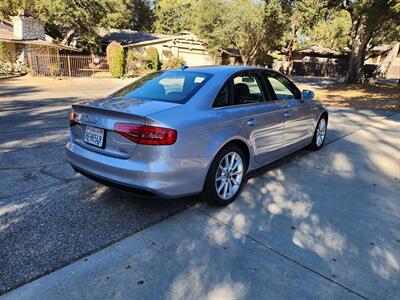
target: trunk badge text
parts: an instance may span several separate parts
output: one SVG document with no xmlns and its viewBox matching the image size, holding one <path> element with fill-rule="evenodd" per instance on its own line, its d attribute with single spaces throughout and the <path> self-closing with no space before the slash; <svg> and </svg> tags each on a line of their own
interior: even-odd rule
<svg viewBox="0 0 400 300">
<path fill-rule="evenodd" d="M 98 118 L 96 116 L 90 115 L 86 115 L 85 119 L 86 123 L 92 124 L 92 125 L 96 124 Z"/>
</svg>

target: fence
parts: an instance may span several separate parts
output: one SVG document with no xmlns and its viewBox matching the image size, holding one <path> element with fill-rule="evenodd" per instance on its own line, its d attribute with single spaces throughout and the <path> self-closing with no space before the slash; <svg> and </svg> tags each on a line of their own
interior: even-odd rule
<svg viewBox="0 0 400 300">
<path fill-rule="evenodd" d="M 34 54 L 28 53 L 28 63 L 32 76 L 49 76 L 54 77 L 54 76 L 77 77 L 89 77 L 94 75 L 99 72 L 108 72 L 109 70 L 106 57 L 93 56 L 87 55 L 50 55 Z"/>
</svg>

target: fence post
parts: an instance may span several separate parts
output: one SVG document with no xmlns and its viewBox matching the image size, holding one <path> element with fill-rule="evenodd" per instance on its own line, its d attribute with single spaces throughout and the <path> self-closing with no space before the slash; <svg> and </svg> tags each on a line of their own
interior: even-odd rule
<svg viewBox="0 0 400 300">
<path fill-rule="evenodd" d="M 71 77 L 71 70 L 70 57 L 71 56 L 67 55 L 68 69 L 69 73 L 69 77 Z"/>
</svg>

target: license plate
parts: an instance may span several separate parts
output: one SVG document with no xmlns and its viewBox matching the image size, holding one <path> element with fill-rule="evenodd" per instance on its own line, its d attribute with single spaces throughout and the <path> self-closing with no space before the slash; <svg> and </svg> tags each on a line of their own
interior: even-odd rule
<svg viewBox="0 0 400 300">
<path fill-rule="evenodd" d="M 94 145 L 98 147 L 102 147 L 103 146 L 104 130 L 102 129 L 89 126 L 86 126 L 84 138 L 84 141 L 89 144 Z"/>
</svg>

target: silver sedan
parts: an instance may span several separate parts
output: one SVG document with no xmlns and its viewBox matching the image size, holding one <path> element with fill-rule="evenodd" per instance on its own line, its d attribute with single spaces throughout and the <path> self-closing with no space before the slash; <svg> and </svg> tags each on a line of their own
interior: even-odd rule
<svg viewBox="0 0 400 300">
<path fill-rule="evenodd" d="M 313 91 L 300 91 L 290 80 L 276 71 L 261 68 L 230 66 L 215 66 L 163 71 L 152 73 L 130 84 L 107 97 L 72 106 L 73 110 L 70 116 L 70 139 L 67 145 L 67 158 L 75 170 L 102 183 L 128 188 L 138 192 L 166 197 L 175 197 L 200 194 L 203 199 L 214 205 L 228 205 L 238 196 L 246 180 L 246 174 L 306 146 L 314 150 L 320 149 L 324 142 L 327 130 L 328 114 L 322 105 L 313 100 Z"/>
</svg>

